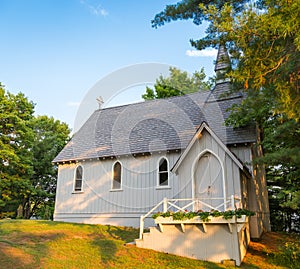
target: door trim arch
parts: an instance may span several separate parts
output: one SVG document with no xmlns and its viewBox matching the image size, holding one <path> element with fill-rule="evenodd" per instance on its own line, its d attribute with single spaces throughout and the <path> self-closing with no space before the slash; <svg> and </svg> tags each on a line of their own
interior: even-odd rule
<svg viewBox="0 0 300 269">
<path fill-rule="evenodd" d="M 191 168 L 192 178 L 192 197 L 194 200 L 195 196 L 195 179 L 196 181 L 195 175 L 196 165 L 200 159 L 204 154 L 209 153 L 213 155 L 219 162 L 221 166 L 222 171 L 222 175 L 224 199 L 224 206 L 225 212 L 227 209 L 226 200 L 227 194 L 226 189 L 226 185 L 224 164 L 221 160 L 220 157 L 211 150 L 209 149 L 205 149 L 196 156 L 194 160 Z"/>
</svg>

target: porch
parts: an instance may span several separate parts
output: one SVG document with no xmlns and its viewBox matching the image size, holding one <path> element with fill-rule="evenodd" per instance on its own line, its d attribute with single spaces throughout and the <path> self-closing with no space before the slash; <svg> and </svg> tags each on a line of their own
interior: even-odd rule
<svg viewBox="0 0 300 269">
<path fill-rule="evenodd" d="M 212 206 L 211 201 L 205 201 L 197 199 L 164 199 L 154 207 L 146 214 L 140 217 L 140 238 L 136 240 L 137 247 L 153 249 L 159 251 L 197 259 L 211 261 L 219 263 L 224 260 L 234 260 L 236 265 L 240 265 L 246 253 L 247 247 L 250 241 L 249 226 L 249 217 L 233 215 L 230 217 L 222 215 L 223 211 L 232 212 L 240 206 L 240 199 L 232 196 L 227 199 L 223 199 L 217 206 Z M 220 216 L 212 216 L 210 215 L 205 218 L 199 216 L 185 217 L 178 219 L 173 217 L 172 213 L 187 212 L 198 210 L 200 208 L 206 208 L 214 212 L 220 212 Z M 154 219 L 156 227 L 150 227 L 150 232 L 144 233 L 144 222 L 147 217 L 151 216 L 155 212 L 162 212 Z M 213 198 L 216 200 L 221 199 Z"/>
</svg>

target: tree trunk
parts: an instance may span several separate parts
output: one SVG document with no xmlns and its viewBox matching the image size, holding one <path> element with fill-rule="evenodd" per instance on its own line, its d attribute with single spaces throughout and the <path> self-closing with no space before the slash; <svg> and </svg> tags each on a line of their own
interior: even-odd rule
<svg viewBox="0 0 300 269">
<path fill-rule="evenodd" d="M 23 216 L 25 219 L 29 219 L 31 217 L 30 214 L 30 198 L 26 198 L 24 199 L 23 208 Z"/>
</svg>

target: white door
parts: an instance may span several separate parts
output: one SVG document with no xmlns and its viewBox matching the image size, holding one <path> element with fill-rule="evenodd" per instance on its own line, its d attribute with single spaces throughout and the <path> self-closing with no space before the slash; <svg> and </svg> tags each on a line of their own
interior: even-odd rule
<svg viewBox="0 0 300 269">
<path fill-rule="evenodd" d="M 225 193 L 224 195 L 223 180 L 223 176 L 221 164 L 218 160 L 212 153 L 206 153 L 201 156 L 196 165 L 194 177 L 194 192 L 195 196 L 198 200 L 195 205 L 195 210 L 210 211 L 213 207 L 220 211 L 224 211 L 224 205 L 219 206 L 224 203 Z"/>
</svg>

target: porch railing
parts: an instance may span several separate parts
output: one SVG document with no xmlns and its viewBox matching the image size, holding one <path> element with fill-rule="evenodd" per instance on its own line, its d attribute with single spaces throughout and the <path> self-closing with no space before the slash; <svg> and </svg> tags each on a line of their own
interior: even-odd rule
<svg viewBox="0 0 300 269">
<path fill-rule="evenodd" d="M 202 199 L 197 198 L 175 199 L 171 199 L 165 198 L 152 208 L 149 212 L 144 215 L 140 216 L 140 240 L 143 236 L 144 227 L 144 223 L 146 218 L 156 211 L 166 212 L 169 211 L 179 212 L 180 211 L 184 212 L 187 211 L 191 211 L 199 209 L 203 207 L 212 210 L 217 210 L 222 211 L 221 208 L 224 210 L 233 210 L 240 207 L 240 203 L 241 199 L 236 197 L 233 195 L 226 199 L 222 198 L 200 198 Z M 209 200 L 210 202 L 214 201 L 221 200 L 221 203 L 215 206 L 209 204 L 204 200 Z"/>
</svg>

